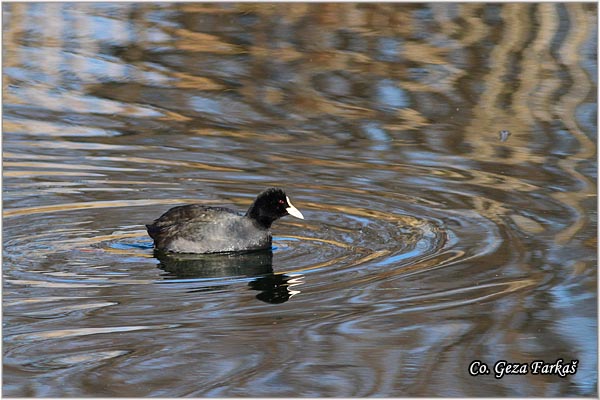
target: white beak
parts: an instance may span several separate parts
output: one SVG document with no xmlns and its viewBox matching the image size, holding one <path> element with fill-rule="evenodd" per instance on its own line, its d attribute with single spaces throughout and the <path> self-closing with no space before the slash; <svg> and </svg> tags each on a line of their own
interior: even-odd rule
<svg viewBox="0 0 600 400">
<path fill-rule="evenodd" d="M 286 196 L 286 200 L 289 207 L 285 210 L 291 215 L 295 217 L 300 219 L 304 219 L 304 218 L 302 214 L 298 209 L 293 206 L 289 198 L 289 197 Z"/>
</svg>

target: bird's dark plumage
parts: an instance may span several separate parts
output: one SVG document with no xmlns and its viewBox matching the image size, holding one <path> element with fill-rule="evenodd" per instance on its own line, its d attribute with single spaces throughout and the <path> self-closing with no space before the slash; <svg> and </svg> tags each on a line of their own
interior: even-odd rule
<svg viewBox="0 0 600 400">
<path fill-rule="evenodd" d="M 246 213 L 242 215 L 231 209 L 223 207 L 213 207 L 201 205 L 188 205 L 175 207 L 169 210 L 151 224 L 146 225 L 148 233 L 153 240 L 156 249 L 164 251 L 182 253 L 209 253 L 254 250 L 269 248 L 272 240 L 269 228 L 275 220 L 286 215 L 292 215 L 299 218 L 303 218 L 302 214 L 293 206 L 283 190 L 274 188 L 270 188 L 259 194 Z"/>
</svg>

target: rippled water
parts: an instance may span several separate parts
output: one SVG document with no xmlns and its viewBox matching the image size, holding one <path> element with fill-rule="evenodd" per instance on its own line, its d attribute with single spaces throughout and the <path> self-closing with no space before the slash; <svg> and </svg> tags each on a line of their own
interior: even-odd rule
<svg viewBox="0 0 600 400">
<path fill-rule="evenodd" d="M 597 221 L 596 208 L 597 6 L 593 4 L 199 4 L 4 3 L 3 8 L 3 392 L 5 396 L 486 396 L 560 396 L 597 394 Z M 306 220 L 285 218 L 275 223 L 273 251 L 238 255 L 155 258 L 144 225 L 174 205 L 186 203 L 221 204 L 245 210 L 259 191 L 270 186 L 284 187 Z M 578 371 L 573 375 L 469 376 L 471 361 L 552 362 L 578 360 Z"/>
</svg>

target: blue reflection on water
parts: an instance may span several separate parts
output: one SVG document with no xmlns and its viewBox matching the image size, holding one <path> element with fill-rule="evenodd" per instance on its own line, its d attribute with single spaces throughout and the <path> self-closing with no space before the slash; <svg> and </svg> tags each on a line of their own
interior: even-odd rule
<svg viewBox="0 0 600 400">
<path fill-rule="evenodd" d="M 376 92 L 377 100 L 383 109 L 406 108 L 411 104 L 405 91 L 398 87 L 396 82 L 390 79 L 382 79 L 376 86 Z"/>
</svg>

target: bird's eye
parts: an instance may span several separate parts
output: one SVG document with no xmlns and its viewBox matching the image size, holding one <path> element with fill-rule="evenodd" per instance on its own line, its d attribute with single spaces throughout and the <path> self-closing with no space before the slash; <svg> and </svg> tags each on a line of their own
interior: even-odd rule
<svg viewBox="0 0 600 400">
<path fill-rule="evenodd" d="M 278 202 L 280 204 L 285 204 L 285 202 L 284 201 L 280 199 Z"/>
</svg>

